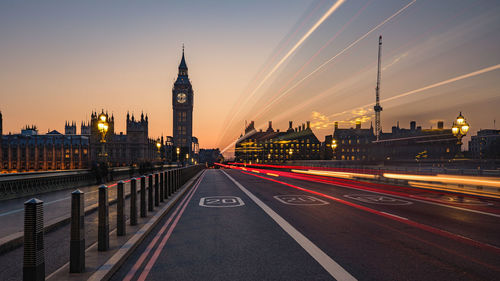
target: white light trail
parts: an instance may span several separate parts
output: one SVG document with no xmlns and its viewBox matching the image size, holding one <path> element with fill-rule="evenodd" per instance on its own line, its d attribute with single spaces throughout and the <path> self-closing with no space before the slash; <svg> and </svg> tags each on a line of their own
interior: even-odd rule
<svg viewBox="0 0 500 281">
<path fill-rule="evenodd" d="M 255 94 L 260 88 L 274 73 L 292 53 L 294 53 L 303 43 L 322 23 L 334 12 L 346 1 L 344 0 L 339 0 L 333 4 L 327 12 L 309 29 L 307 33 L 302 36 L 302 37 L 287 53 L 271 70 L 241 104 L 238 111 L 235 113 L 227 125 L 231 125 L 235 117 L 239 114 L 241 110 L 244 106 Z"/>
<path fill-rule="evenodd" d="M 257 91 L 265 82 L 281 65 L 301 44 L 322 24 L 325 20 L 345 2 L 345 0 L 338 0 L 309 30 L 307 33 L 302 36 L 302 37 L 288 52 L 273 68 L 264 78 L 260 83 L 254 90 L 251 95 Z"/>
<path fill-rule="evenodd" d="M 455 77 L 439 82 L 417 89 L 406 92 L 392 97 L 381 100 L 381 102 L 386 102 L 390 101 L 411 95 L 417 93 L 434 88 L 452 83 L 458 81 L 476 76 L 485 73 L 500 69 L 500 64 L 488 67 L 469 73 Z M 328 117 L 332 117 L 341 115 L 352 112 L 353 110 L 357 110 L 372 106 L 376 103 L 371 103 L 366 105 L 334 114 Z"/>
<path fill-rule="evenodd" d="M 389 17 L 373 28 L 348 46 L 331 58 L 322 64 L 317 68 L 297 82 L 284 92 L 275 99 L 266 105 L 260 112 L 263 112 L 292 90 L 302 83 L 304 81 L 313 75 L 339 56 L 341 55 L 354 46 L 359 42 L 365 38 L 370 34 L 382 26 L 401 13 L 417 1 L 418 0 L 414 0 L 405 6 Z"/>
</svg>

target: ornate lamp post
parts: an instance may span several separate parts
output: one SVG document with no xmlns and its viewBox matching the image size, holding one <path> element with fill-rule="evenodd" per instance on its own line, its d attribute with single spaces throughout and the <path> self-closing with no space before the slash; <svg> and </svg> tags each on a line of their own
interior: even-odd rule
<svg viewBox="0 0 500 281">
<path fill-rule="evenodd" d="M 101 156 L 104 162 L 106 162 L 107 153 L 105 151 L 105 145 L 106 141 L 105 137 L 109 127 L 109 125 L 107 121 L 107 117 L 106 114 L 102 113 L 99 115 L 98 122 L 98 129 L 101 134 L 101 138 L 100 143 L 101 141 L 101 154 L 98 156 Z"/>
<path fill-rule="evenodd" d="M 459 146 L 459 150 L 457 154 L 456 158 L 462 158 L 463 156 L 462 152 L 461 151 L 462 139 L 467 133 L 469 129 L 469 125 L 461 113 L 459 115 L 454 122 L 452 127 L 452 131 L 453 135 L 457 137 L 458 141 L 457 143 Z"/>
<path fill-rule="evenodd" d="M 180 161 L 179 157 L 180 155 L 180 147 L 178 147 L 176 148 L 177 160 L 178 164 Z"/>
<path fill-rule="evenodd" d="M 338 145 L 336 140 L 334 139 L 332 139 L 331 147 L 332 149 L 332 157 L 335 158 L 335 151 Z"/>
<path fill-rule="evenodd" d="M 161 160 L 161 152 L 160 150 L 162 145 L 159 138 L 158 137 L 156 144 L 158 156 L 159 160 Z"/>
</svg>

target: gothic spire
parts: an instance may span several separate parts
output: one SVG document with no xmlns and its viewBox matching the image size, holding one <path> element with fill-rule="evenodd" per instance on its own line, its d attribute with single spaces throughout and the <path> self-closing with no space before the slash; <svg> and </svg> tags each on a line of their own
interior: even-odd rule
<svg viewBox="0 0 500 281">
<path fill-rule="evenodd" d="M 185 61 L 184 49 L 184 45 L 183 43 L 182 50 L 182 58 L 179 66 L 179 70 L 186 70 L 188 69 L 187 65 Z"/>
</svg>

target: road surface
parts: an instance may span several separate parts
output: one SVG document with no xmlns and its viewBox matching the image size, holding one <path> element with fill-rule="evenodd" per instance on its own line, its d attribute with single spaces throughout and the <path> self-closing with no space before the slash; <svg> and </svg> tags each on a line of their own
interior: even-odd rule
<svg viewBox="0 0 500 281">
<path fill-rule="evenodd" d="M 395 197 L 390 195 L 318 182 L 233 170 L 206 170 L 199 182 L 171 213 L 165 217 L 115 274 L 111 280 L 353 280 L 495 280 L 500 274 L 500 217 L 496 212 L 480 211 L 469 207 L 479 203 L 465 200 L 461 207 L 416 199 Z M 490 210 L 498 210 L 500 205 L 494 201 L 482 202 Z"/>
</svg>

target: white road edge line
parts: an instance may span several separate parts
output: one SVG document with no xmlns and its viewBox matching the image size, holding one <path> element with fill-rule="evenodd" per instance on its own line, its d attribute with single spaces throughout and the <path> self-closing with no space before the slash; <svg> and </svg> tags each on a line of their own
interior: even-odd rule
<svg viewBox="0 0 500 281">
<path fill-rule="evenodd" d="M 307 238 L 284 219 L 269 207 L 223 170 L 221 170 L 231 181 L 251 199 L 265 212 L 307 252 L 334 278 L 339 281 L 348 280 L 358 280 L 354 277 Z"/>
<path fill-rule="evenodd" d="M 381 212 L 387 215 L 391 216 L 405 220 L 408 220 L 408 218 L 403 217 L 393 214 L 385 212 Z"/>
</svg>

